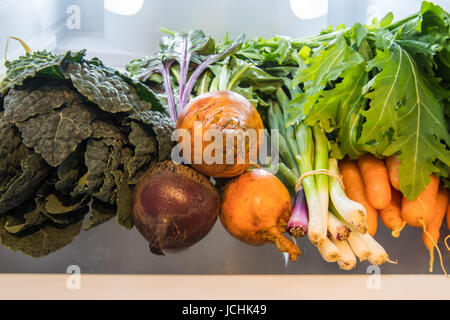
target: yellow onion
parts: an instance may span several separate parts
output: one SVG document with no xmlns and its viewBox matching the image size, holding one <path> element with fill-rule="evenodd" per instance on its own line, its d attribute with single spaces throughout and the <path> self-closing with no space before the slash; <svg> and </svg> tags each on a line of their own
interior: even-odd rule
<svg viewBox="0 0 450 320">
<path fill-rule="evenodd" d="M 177 129 L 187 129 L 190 135 L 190 141 L 181 141 L 183 148 L 183 158 L 197 170 L 211 177 L 233 177 L 241 174 L 251 166 L 251 160 L 255 158 L 249 156 L 250 152 L 254 155 L 257 155 L 263 139 L 262 133 L 263 125 L 261 117 L 254 106 L 245 98 L 239 94 L 231 91 L 215 91 L 206 93 L 195 98 L 185 107 L 179 116 L 177 122 Z M 256 140 L 253 144 L 247 138 L 244 145 L 242 143 L 243 151 L 239 154 L 242 161 L 238 162 L 238 149 L 236 138 L 233 143 L 233 148 L 226 148 L 226 135 L 234 135 L 245 134 L 252 128 L 256 134 Z M 219 150 L 223 153 L 222 162 L 206 163 L 204 156 L 205 147 L 209 150 Z M 208 140 L 207 133 L 208 129 L 216 129 L 222 136 L 222 141 L 213 139 Z M 231 157 L 231 151 L 234 155 L 232 163 L 227 162 L 227 154 Z M 190 155 L 184 152 L 190 143 Z M 195 163 L 195 159 L 201 159 L 201 163 Z M 197 148 L 193 145 L 196 139 Z M 211 155 L 218 156 L 214 152 Z M 198 126 L 195 130 L 193 126 Z M 201 124 L 201 130 L 198 125 Z"/>
</svg>

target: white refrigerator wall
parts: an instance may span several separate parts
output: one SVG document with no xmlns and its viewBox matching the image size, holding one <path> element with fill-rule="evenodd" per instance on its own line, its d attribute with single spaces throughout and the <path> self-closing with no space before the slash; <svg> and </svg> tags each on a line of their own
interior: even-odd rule
<svg viewBox="0 0 450 320">
<path fill-rule="evenodd" d="M 231 38 L 244 32 L 248 38 L 282 35 L 301 37 L 315 34 L 330 25 L 336 26 L 341 23 L 350 25 L 356 22 L 367 23 L 375 17 L 382 18 L 388 11 L 393 11 L 397 20 L 419 10 L 421 0 L 277 0 L 225 0 L 221 1 L 203 0 L 24 0 L 0 0 L 0 48 L 5 47 L 7 36 L 16 36 L 26 41 L 34 50 L 45 49 L 60 51 L 87 48 L 89 56 L 99 56 L 109 65 L 121 67 L 134 57 L 151 54 L 157 49 L 162 27 L 173 30 L 185 30 L 200 28 L 217 39 L 223 38 L 227 32 Z M 11 42 L 8 52 L 8 59 L 12 59 L 24 52 L 19 44 Z M 434 0 L 433 2 L 450 11 L 450 0 Z M 4 59 L 4 50 L 0 50 L 0 59 Z"/>
</svg>

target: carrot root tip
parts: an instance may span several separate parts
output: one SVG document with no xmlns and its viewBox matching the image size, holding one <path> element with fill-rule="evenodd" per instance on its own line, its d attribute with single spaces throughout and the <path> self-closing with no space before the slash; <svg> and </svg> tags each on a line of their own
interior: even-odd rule
<svg viewBox="0 0 450 320">
<path fill-rule="evenodd" d="M 392 233 L 391 233 L 394 238 L 398 238 L 400 236 L 400 232 L 404 229 L 406 225 L 406 221 L 403 221 L 402 226 L 393 230 Z"/>
<path fill-rule="evenodd" d="M 448 235 L 447 236 L 444 240 L 444 243 L 448 251 L 450 251 L 450 246 L 447 242 L 450 237 L 450 234 Z"/>
<path fill-rule="evenodd" d="M 398 264 L 398 261 L 397 260 L 393 261 L 395 260 L 390 260 L 388 257 L 386 261 L 387 262 L 391 264 Z"/>
<path fill-rule="evenodd" d="M 426 229 L 426 226 L 423 220 L 420 218 L 418 221 L 422 226 L 423 231 L 429 238 L 432 242 L 437 251 L 439 256 L 440 262 L 441 267 L 446 277 L 449 278 L 443 263 L 443 259 L 439 248 L 436 243 L 432 237 L 428 232 Z M 431 260 L 431 255 L 430 258 Z"/>
<path fill-rule="evenodd" d="M 431 273 L 433 272 L 434 258 L 434 247 L 430 249 L 429 250 L 430 259 L 429 262 L 429 272 Z"/>
</svg>

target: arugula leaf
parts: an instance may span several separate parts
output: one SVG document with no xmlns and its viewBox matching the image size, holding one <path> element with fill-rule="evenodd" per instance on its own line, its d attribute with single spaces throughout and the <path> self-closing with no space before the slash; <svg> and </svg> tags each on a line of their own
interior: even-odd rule
<svg viewBox="0 0 450 320">
<path fill-rule="evenodd" d="M 397 108 L 403 97 L 406 86 L 408 86 L 409 77 L 407 75 L 410 70 L 409 61 L 407 54 L 399 45 L 393 45 L 391 50 L 381 51 L 378 50 L 375 58 L 368 63 L 367 71 L 377 68 L 381 71 L 373 78 L 369 84 L 371 91 L 365 95 L 365 99 L 370 99 L 370 106 L 368 110 L 362 111 L 363 115 L 367 121 L 363 124 L 360 140 L 363 143 L 382 141 L 384 137 L 389 134 L 391 130 L 397 133 L 398 125 Z"/>
<path fill-rule="evenodd" d="M 287 113 L 287 125 L 291 125 L 299 121 L 303 120 L 317 100 L 321 95 L 329 82 L 337 80 L 343 71 L 364 61 L 361 55 L 352 48 L 348 46 L 344 37 L 339 37 L 323 48 L 317 48 L 312 56 L 304 62 L 308 65 L 305 69 L 300 67 L 292 82 L 292 87 L 297 87 L 300 83 L 304 83 L 304 92 L 298 94 L 290 102 L 291 106 Z"/>
<path fill-rule="evenodd" d="M 415 199 L 425 188 L 429 182 L 429 175 L 440 171 L 433 162 L 438 160 L 450 167 L 450 135 L 445 125 L 444 110 L 443 106 L 433 95 L 431 91 L 426 85 L 424 80 L 411 56 L 405 51 L 395 45 L 391 50 L 381 53 L 390 57 L 404 55 L 401 61 L 405 67 L 398 68 L 398 77 L 402 79 L 400 84 L 391 82 L 396 99 L 392 101 L 395 107 L 398 106 L 398 126 L 392 142 L 385 150 L 384 155 L 392 155 L 398 153 L 402 163 L 399 168 L 399 178 L 400 188 L 404 196 L 410 199 Z M 386 60 L 386 64 L 392 60 Z"/>
<path fill-rule="evenodd" d="M 364 152 L 361 146 L 358 142 L 358 135 L 361 118 L 360 114 L 363 103 L 362 90 L 368 79 L 368 75 L 364 68 L 364 63 L 360 63 L 351 68 L 346 69 L 341 75 L 342 81 L 336 84 L 332 90 L 325 90 L 312 108 L 305 120 L 306 124 L 311 126 L 317 123 L 327 132 L 338 130 L 337 141 L 339 145 L 340 153 L 344 155 L 347 154 L 352 158 L 356 158 L 363 154 Z M 339 158 L 343 157 L 333 154 L 332 157 Z"/>
</svg>

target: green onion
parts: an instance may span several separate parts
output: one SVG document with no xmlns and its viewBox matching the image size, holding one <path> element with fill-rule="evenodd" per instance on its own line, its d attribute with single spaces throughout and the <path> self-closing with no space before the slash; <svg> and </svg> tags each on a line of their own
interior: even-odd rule
<svg viewBox="0 0 450 320">
<path fill-rule="evenodd" d="M 328 169 L 328 149 L 327 140 L 323 131 L 317 124 L 313 128 L 314 139 L 315 143 L 314 170 L 324 170 Z M 320 200 L 321 208 L 321 214 L 322 224 L 327 227 L 328 223 L 328 218 L 329 196 L 329 179 L 328 175 L 324 174 L 315 175 L 315 179 L 317 187 L 318 196 Z"/>
<path fill-rule="evenodd" d="M 319 247 L 323 244 L 327 236 L 327 224 L 323 223 L 321 203 L 320 201 L 314 176 L 306 176 L 302 181 L 308 206 L 309 218 L 308 237 L 312 243 Z M 311 128 L 306 126 L 303 122 L 297 125 L 295 133 L 299 152 L 296 156 L 297 163 L 300 168 L 301 175 L 302 174 L 309 172 L 313 170 L 312 161 L 314 150 L 314 143 Z"/>
<path fill-rule="evenodd" d="M 356 230 L 361 233 L 365 233 L 367 230 L 367 216 L 365 208 L 359 203 L 352 200 L 348 198 L 343 189 L 338 179 L 334 177 L 329 177 L 330 185 L 330 197 L 333 205 L 338 214 L 350 225 Z M 329 158 L 329 170 L 337 176 L 340 176 L 340 174 L 337 163 L 337 159 Z"/>
</svg>

